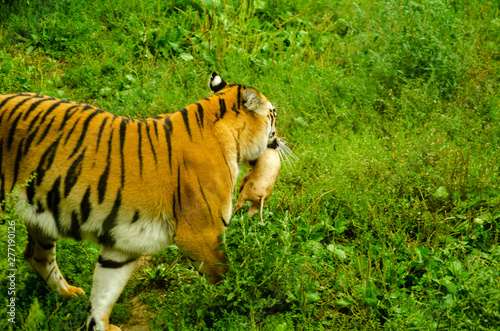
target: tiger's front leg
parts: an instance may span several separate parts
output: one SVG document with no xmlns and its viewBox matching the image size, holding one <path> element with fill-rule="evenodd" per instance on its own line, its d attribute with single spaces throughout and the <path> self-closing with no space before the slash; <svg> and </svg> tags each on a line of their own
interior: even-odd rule
<svg viewBox="0 0 500 331">
<path fill-rule="evenodd" d="M 214 206 L 210 209 L 197 208 L 189 206 L 186 202 L 185 208 L 190 211 L 190 219 L 180 216 L 177 221 L 174 239 L 175 245 L 188 256 L 192 263 L 199 272 L 209 276 L 208 282 L 212 284 L 219 283 L 222 279 L 222 275 L 228 271 L 224 251 L 219 248 L 222 244 L 221 235 L 229 223 L 231 212 L 230 196 L 224 205 L 218 208 Z M 210 214 L 210 210 L 225 210 L 219 215 L 219 219 Z M 204 205 L 195 202 L 195 206 Z M 195 227 L 195 220 L 203 220 L 197 222 Z"/>
<path fill-rule="evenodd" d="M 131 255 L 116 249 L 106 247 L 102 247 L 96 268 L 94 274 L 92 291 L 89 306 L 89 316 L 87 322 L 87 331 L 117 331 L 121 330 L 119 327 L 109 324 L 109 316 L 114 305 L 121 293 L 128 280 L 138 263 L 139 256 L 135 255 Z"/>
</svg>

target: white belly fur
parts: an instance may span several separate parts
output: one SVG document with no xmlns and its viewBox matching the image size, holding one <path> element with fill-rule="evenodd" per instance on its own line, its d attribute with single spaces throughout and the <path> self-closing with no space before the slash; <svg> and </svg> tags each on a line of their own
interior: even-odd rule
<svg viewBox="0 0 500 331">
<path fill-rule="evenodd" d="M 132 223 L 129 218 L 125 221 L 116 225 L 110 232 L 115 241 L 113 248 L 126 252 L 138 254 L 149 253 L 158 251 L 174 244 L 173 240 L 174 230 L 171 221 L 163 217 L 155 219 L 149 219 L 141 217 L 136 222 Z M 38 212 L 36 207 L 25 204 L 26 198 L 21 194 L 19 198 L 18 209 L 20 215 L 24 220 L 28 227 L 41 230 L 45 235 L 51 238 L 56 239 L 63 237 L 59 232 L 54 217 L 50 211 Z M 100 215 L 96 212 L 93 212 L 85 223 L 80 226 L 80 234 L 83 240 L 98 243 L 97 237 L 102 234 L 102 225 L 105 215 Z M 71 222 L 70 217 L 61 212 L 60 222 L 62 227 L 66 229 Z"/>
</svg>

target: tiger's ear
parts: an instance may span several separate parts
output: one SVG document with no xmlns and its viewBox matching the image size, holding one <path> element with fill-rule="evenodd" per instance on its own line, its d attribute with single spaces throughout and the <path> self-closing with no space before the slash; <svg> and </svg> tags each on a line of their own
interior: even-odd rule
<svg viewBox="0 0 500 331">
<path fill-rule="evenodd" d="M 246 108 L 251 111 L 261 116 L 265 116 L 269 113 L 268 100 L 256 90 L 252 88 L 245 88 L 242 93 L 243 97 L 243 103 Z"/>
<path fill-rule="evenodd" d="M 209 85 L 211 90 L 215 93 L 216 93 L 225 87 L 226 87 L 227 83 L 215 72 L 213 72 L 209 80 Z"/>
</svg>

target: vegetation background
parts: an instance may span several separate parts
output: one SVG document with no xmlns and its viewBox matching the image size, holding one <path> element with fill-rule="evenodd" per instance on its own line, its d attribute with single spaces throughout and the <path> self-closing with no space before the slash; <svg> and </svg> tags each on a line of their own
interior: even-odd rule
<svg viewBox="0 0 500 331">
<path fill-rule="evenodd" d="M 284 166 L 272 197 L 264 211 L 265 225 L 241 212 L 234 216 L 225 238 L 230 270 L 224 283 L 218 287 L 207 285 L 175 248 L 162 251 L 145 260 L 133 276 L 114 309 L 110 320 L 126 329 L 132 329 L 132 316 L 145 315 L 150 330 L 376 330 L 500 330 L 500 6 L 498 1 L 466 0 L 358 0 L 105 0 L 0 0 L 0 93 L 31 91 L 90 104 L 123 116 L 146 117 L 179 109 L 208 95 L 207 79 L 214 69 L 227 81 L 255 86 L 275 104 L 279 115 L 278 129 L 299 159 Z M 7 322 L 6 226 L 2 226 L 0 328 L 4 330 L 84 330 L 88 297 L 63 299 L 47 289 L 22 259 L 25 236 L 21 221 L 17 221 L 16 325 Z M 92 275 L 99 249 L 97 245 L 66 240 L 58 242 L 58 263 L 69 282 L 91 292 Z"/>
</svg>

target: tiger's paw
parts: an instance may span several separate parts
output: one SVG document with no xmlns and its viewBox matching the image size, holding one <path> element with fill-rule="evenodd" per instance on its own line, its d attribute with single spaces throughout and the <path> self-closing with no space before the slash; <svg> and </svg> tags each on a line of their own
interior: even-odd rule
<svg viewBox="0 0 500 331">
<path fill-rule="evenodd" d="M 86 295 L 82 288 L 77 287 L 69 285 L 67 285 L 66 289 L 61 294 L 62 296 L 66 296 L 68 297 L 73 296 L 77 296 L 81 295 L 84 296 Z"/>
<path fill-rule="evenodd" d="M 122 331 L 122 329 L 117 326 L 110 324 L 108 327 L 108 331 Z"/>
</svg>

